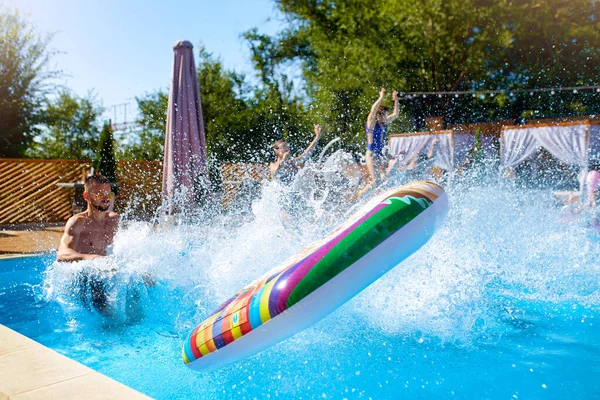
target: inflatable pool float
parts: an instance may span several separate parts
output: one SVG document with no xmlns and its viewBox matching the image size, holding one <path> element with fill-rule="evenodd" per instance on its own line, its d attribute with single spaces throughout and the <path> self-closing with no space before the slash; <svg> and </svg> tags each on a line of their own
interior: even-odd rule
<svg viewBox="0 0 600 400">
<path fill-rule="evenodd" d="M 332 312 L 425 244 L 441 224 L 447 212 L 448 200 L 444 190 L 436 184 L 428 181 L 418 181 L 389 191 L 374 198 L 345 223 L 323 239 L 312 244 L 293 257 L 242 289 L 219 307 L 191 333 L 183 346 L 183 362 L 195 370 L 206 371 L 222 367 L 255 354 L 307 328 Z"/>
</svg>

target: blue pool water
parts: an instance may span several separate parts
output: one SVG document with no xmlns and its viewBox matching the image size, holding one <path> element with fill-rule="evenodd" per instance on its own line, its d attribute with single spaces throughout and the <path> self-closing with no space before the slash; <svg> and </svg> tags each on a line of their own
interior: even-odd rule
<svg viewBox="0 0 600 400">
<path fill-rule="evenodd" d="M 131 223 L 118 234 L 113 256 L 101 261 L 54 266 L 52 256 L 0 260 L 0 322 L 78 361 L 155 398 L 305 398 L 364 399 L 427 398 L 484 398 L 497 399 L 600 398 L 600 244 L 579 220 L 568 220 L 546 192 L 456 187 L 450 194 L 451 207 L 445 227 L 422 249 L 319 324 L 250 359 L 211 373 L 193 373 L 181 363 L 181 341 L 209 312 L 238 289 L 324 233 L 338 220 L 316 213 L 313 219 L 290 229 L 285 219 L 277 218 L 277 204 L 268 193 L 255 203 L 252 218 L 218 217 L 208 225 L 153 228 L 143 223 Z M 109 319 L 85 307 L 73 283 L 76 270 L 85 267 L 120 268 L 107 292 L 114 316 Z M 158 284 L 147 289 L 139 276 L 149 272 Z"/>
</svg>

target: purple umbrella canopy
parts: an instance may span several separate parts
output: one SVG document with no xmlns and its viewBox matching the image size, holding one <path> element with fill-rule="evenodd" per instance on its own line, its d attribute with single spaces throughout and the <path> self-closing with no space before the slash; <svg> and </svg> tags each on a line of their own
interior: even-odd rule
<svg viewBox="0 0 600 400">
<path fill-rule="evenodd" d="M 180 209 L 195 208 L 203 196 L 210 194 L 210 185 L 208 173 L 205 134 L 197 75 L 193 52 L 193 45 L 188 41 L 177 41 L 174 45 L 174 59 L 168 103 L 168 110 L 165 137 L 162 192 L 163 204 L 167 213 L 172 214 L 174 207 Z"/>
</svg>

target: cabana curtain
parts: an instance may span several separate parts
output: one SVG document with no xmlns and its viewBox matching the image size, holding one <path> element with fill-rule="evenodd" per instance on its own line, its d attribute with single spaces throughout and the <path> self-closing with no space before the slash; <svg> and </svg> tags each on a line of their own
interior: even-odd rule
<svg viewBox="0 0 600 400">
<path fill-rule="evenodd" d="M 454 170 L 454 156 L 453 152 L 456 150 L 452 146 L 452 134 L 444 134 L 442 135 L 436 135 L 436 138 L 440 141 L 436 145 L 434 156 L 435 157 L 434 166 L 446 170 Z"/>
<path fill-rule="evenodd" d="M 404 156 L 399 162 L 399 167 L 405 166 L 414 161 L 427 145 L 433 138 L 432 135 L 427 134 L 421 135 L 414 135 L 408 134 L 404 136 L 395 136 L 390 138 L 390 153 L 394 158 L 404 154 Z"/>
<path fill-rule="evenodd" d="M 595 159 L 600 146 L 600 126 L 586 123 L 566 123 L 549 126 L 538 126 L 508 127 L 504 128 L 501 140 L 501 168 L 513 167 L 528 157 L 540 147 L 547 149 L 552 155 L 564 163 L 581 167 L 580 179 L 580 190 L 583 191 L 585 177 L 587 173 L 589 161 Z"/>
<path fill-rule="evenodd" d="M 589 162 L 597 164 L 600 160 L 600 125 L 591 125 L 589 129 Z M 598 165 L 593 165 L 597 168 L 598 168 Z"/>
<path fill-rule="evenodd" d="M 418 158 L 420 154 L 427 154 L 430 150 L 431 145 L 435 146 L 433 157 L 433 166 L 450 171 L 464 163 L 474 147 L 475 143 L 475 136 L 472 134 L 457 134 L 450 131 L 438 131 L 436 132 L 427 132 L 411 134 L 395 134 L 390 137 L 389 146 L 390 154 L 394 157 L 404 154 L 403 159 L 399 162 L 399 166 L 406 166 Z"/>
<path fill-rule="evenodd" d="M 513 167 L 520 163 L 532 155 L 539 148 L 539 144 L 528 130 L 522 129 L 508 129 L 504 131 L 501 155 L 501 165 L 504 167 Z"/>
<path fill-rule="evenodd" d="M 588 160 L 587 129 L 587 125 L 583 124 L 582 125 L 560 126 L 549 126 L 525 128 L 505 129 L 503 135 L 503 150 L 501 163 L 505 167 L 513 167 L 527 158 L 541 146 L 548 150 L 551 154 L 564 163 L 583 167 L 587 166 Z"/>
</svg>

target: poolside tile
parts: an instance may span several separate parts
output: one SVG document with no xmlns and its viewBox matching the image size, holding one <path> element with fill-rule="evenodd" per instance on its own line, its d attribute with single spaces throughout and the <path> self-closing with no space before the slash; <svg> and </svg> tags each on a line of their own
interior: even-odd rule
<svg viewBox="0 0 600 400">
<path fill-rule="evenodd" d="M 15 394 L 24 392 L 55 383 L 92 373 L 94 371 L 82 365 L 41 345 L 40 345 L 6 353 L 0 356 L 0 393 L 10 397 Z"/>
<path fill-rule="evenodd" d="M 92 400 L 101 399 L 148 399 L 150 398 L 120 383 L 95 372 L 90 374 L 40 388 L 16 395 L 10 399 L 27 400 L 66 399 L 78 399 L 83 398 Z"/>
<path fill-rule="evenodd" d="M 0 324 L 0 356 L 7 353 L 39 345 L 38 343 L 24 336 L 19 334 L 8 328 Z"/>
</svg>

